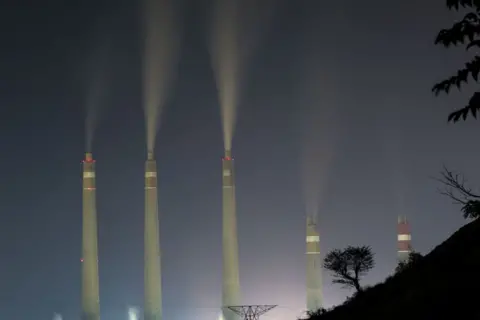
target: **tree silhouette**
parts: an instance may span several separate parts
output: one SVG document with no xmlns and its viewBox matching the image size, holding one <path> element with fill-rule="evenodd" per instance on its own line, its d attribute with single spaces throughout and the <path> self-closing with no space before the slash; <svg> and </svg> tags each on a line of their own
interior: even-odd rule
<svg viewBox="0 0 480 320">
<path fill-rule="evenodd" d="M 417 252 L 413 251 L 409 254 L 407 261 L 400 261 L 397 266 L 395 270 L 396 273 L 400 272 L 415 265 L 416 264 L 423 258 L 423 255 Z"/>
<path fill-rule="evenodd" d="M 459 11 L 459 9 L 467 9 L 467 12 L 461 21 L 457 22 L 449 29 L 442 29 L 436 37 L 435 44 L 440 44 L 446 47 L 462 45 L 466 45 L 466 50 L 473 49 L 478 50 L 480 47 L 480 0 L 446 0 L 446 4 L 449 10 Z M 441 92 L 449 93 L 452 87 L 456 87 L 460 91 L 462 86 L 468 82 L 470 75 L 477 83 L 480 70 L 480 56 L 475 55 L 473 59 L 465 64 L 464 68 L 459 69 L 455 75 L 434 85 L 432 91 L 437 95 Z M 448 121 L 456 122 L 461 119 L 465 120 L 470 113 L 475 119 L 480 108 L 480 92 L 478 91 L 473 94 L 466 106 L 451 113 L 448 117 Z"/>
<path fill-rule="evenodd" d="M 445 167 L 444 168 L 439 179 L 435 179 L 443 184 L 445 188 L 442 190 L 440 190 L 440 193 L 447 196 L 452 199 L 455 203 L 462 205 L 461 211 L 462 210 L 464 218 L 469 219 L 477 219 L 480 215 L 480 194 L 473 192 L 472 189 L 466 186 L 466 181 L 463 175 L 454 172 Z"/>
<path fill-rule="evenodd" d="M 306 314 L 307 318 L 306 319 L 314 318 L 322 315 L 328 312 L 328 310 L 324 308 L 321 308 L 315 311 L 307 311 Z M 301 320 L 300 318 L 299 320 Z"/>
<path fill-rule="evenodd" d="M 370 270 L 375 266 L 374 255 L 370 247 L 366 246 L 357 247 L 349 246 L 342 250 L 338 249 L 334 249 L 327 254 L 324 260 L 324 268 L 332 272 L 334 278 L 333 283 L 341 284 L 345 287 L 350 288 L 355 288 L 359 292 L 363 291 L 360 282 L 361 278 Z"/>
</svg>

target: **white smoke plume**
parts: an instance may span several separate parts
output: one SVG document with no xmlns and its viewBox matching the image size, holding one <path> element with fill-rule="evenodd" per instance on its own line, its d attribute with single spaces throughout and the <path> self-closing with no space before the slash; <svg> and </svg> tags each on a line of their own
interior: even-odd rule
<svg viewBox="0 0 480 320">
<path fill-rule="evenodd" d="M 408 168 L 407 158 L 405 156 L 405 143 L 404 139 L 405 133 L 403 129 L 397 124 L 407 122 L 403 119 L 402 109 L 401 107 L 402 103 L 401 98 L 397 99 L 384 99 L 383 105 L 387 106 L 383 111 L 384 113 L 381 117 L 381 123 L 378 124 L 383 133 L 381 137 L 382 139 L 383 149 L 385 153 L 385 159 L 389 168 L 389 177 L 393 201 L 393 210 L 396 216 L 404 215 L 408 209 L 406 204 L 407 198 L 407 190 L 409 189 Z"/>
<path fill-rule="evenodd" d="M 55 313 L 54 312 L 53 320 L 63 320 L 63 318 L 61 314 Z"/>
<path fill-rule="evenodd" d="M 314 221 L 318 220 L 319 211 L 323 205 L 325 195 L 331 174 L 332 166 L 336 151 L 337 138 L 339 133 L 338 128 L 338 91 L 335 83 L 334 72 L 329 71 L 329 65 L 320 61 L 321 54 L 320 47 L 317 51 L 310 48 L 308 55 L 303 57 L 303 64 L 301 68 L 302 81 L 299 81 L 300 95 L 300 100 L 303 105 L 303 139 L 301 159 L 302 183 L 306 212 Z"/>
<path fill-rule="evenodd" d="M 318 110 L 310 110 L 308 120 L 305 121 L 305 136 L 303 141 L 302 160 L 302 182 L 305 205 L 307 215 L 317 221 L 320 209 L 323 204 L 324 197 L 330 176 L 330 172 L 335 153 L 334 129 L 331 125 L 334 115 L 332 111 L 317 104 Z"/>
<path fill-rule="evenodd" d="M 104 32 L 97 38 L 96 45 L 89 59 L 87 67 L 87 88 L 85 106 L 86 111 L 85 132 L 86 151 L 91 152 L 95 133 L 100 117 L 105 109 L 105 100 L 109 71 L 108 66 L 109 62 L 108 59 L 110 51 L 110 43 L 107 32 Z"/>
<path fill-rule="evenodd" d="M 144 0 L 143 16 L 144 26 L 144 58 L 143 73 L 144 109 L 146 122 L 147 140 L 147 147 L 149 152 L 153 152 L 160 119 L 171 83 L 173 79 L 174 71 L 176 65 L 178 49 L 180 43 L 179 38 L 179 29 L 178 17 L 174 8 L 174 0 Z"/>
<path fill-rule="evenodd" d="M 221 111 L 225 150 L 231 150 L 236 120 L 241 85 L 244 75 L 244 70 L 252 53 L 264 34 L 274 11 L 274 0 L 217 0 L 214 9 L 210 46 L 212 61 L 219 98 Z"/>
</svg>

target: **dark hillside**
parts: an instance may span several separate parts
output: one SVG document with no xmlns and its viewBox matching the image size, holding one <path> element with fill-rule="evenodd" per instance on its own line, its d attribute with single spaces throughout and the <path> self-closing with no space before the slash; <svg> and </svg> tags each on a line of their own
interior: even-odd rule
<svg viewBox="0 0 480 320">
<path fill-rule="evenodd" d="M 328 312 L 318 316 L 311 317 L 310 320 L 350 320 L 359 318 L 373 320 L 402 320 L 414 317 L 421 319 L 480 319 L 480 249 L 480 220 L 476 220 L 461 228 L 445 241 L 433 250 L 414 266 L 365 291 L 344 304 L 335 308 Z"/>
</svg>

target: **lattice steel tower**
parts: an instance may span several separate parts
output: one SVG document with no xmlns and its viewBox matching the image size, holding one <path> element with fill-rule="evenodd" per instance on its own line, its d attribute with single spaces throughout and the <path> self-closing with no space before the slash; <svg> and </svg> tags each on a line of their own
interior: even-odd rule
<svg viewBox="0 0 480 320">
<path fill-rule="evenodd" d="M 276 305 L 243 305 L 239 306 L 228 306 L 228 309 L 235 313 L 241 317 L 245 320 L 258 320 L 260 316 L 264 314 L 272 309 L 276 307 Z"/>
</svg>

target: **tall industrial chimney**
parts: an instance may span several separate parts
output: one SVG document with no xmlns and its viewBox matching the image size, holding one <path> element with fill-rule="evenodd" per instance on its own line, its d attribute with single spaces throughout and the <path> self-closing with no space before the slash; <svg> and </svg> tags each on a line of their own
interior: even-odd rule
<svg viewBox="0 0 480 320">
<path fill-rule="evenodd" d="M 411 239 L 410 226 L 406 217 L 404 216 L 398 216 L 397 234 L 398 232 L 397 239 L 398 246 L 397 250 L 398 260 L 400 262 L 407 262 L 409 258 L 410 253 L 412 252 Z"/>
<path fill-rule="evenodd" d="M 306 237 L 306 250 L 307 268 L 306 272 L 307 302 L 307 311 L 314 312 L 324 307 L 323 306 L 322 281 L 322 261 L 320 255 L 320 240 L 316 222 L 313 217 L 307 216 Z"/>
<path fill-rule="evenodd" d="M 227 307 L 240 304 L 240 290 L 239 277 L 238 254 L 237 224 L 236 219 L 236 206 L 235 191 L 234 168 L 234 161 L 231 155 L 231 151 L 225 150 L 225 156 L 222 160 L 223 175 L 222 186 L 223 214 L 223 237 L 222 243 L 223 245 L 223 273 L 222 296 L 223 315 L 225 320 L 236 320 L 240 317 Z"/>
<path fill-rule="evenodd" d="M 156 162 L 154 159 L 153 152 L 149 152 L 145 166 L 145 215 L 144 238 L 144 260 L 144 285 L 145 289 L 144 296 L 144 320 L 160 320 L 162 316 L 161 277 L 160 251 L 159 234 L 158 200 L 157 197 L 157 177 Z"/>
<path fill-rule="evenodd" d="M 98 258 L 97 229 L 96 203 L 95 168 L 95 161 L 90 153 L 86 153 L 83 163 L 83 206 L 82 245 L 82 256 L 81 260 L 82 264 L 82 320 L 100 320 L 99 292 Z"/>
</svg>

